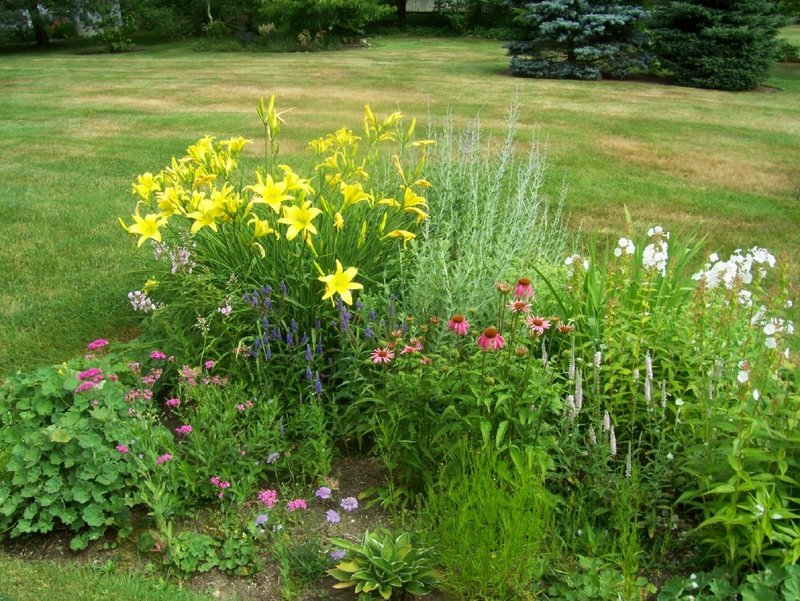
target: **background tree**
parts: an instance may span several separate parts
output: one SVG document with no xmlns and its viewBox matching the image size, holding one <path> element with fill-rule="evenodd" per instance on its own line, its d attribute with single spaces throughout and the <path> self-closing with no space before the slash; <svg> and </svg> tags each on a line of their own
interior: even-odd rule
<svg viewBox="0 0 800 601">
<path fill-rule="evenodd" d="M 515 75 L 545 78 L 599 79 L 603 76 L 624 77 L 634 68 L 647 68 L 648 62 L 646 47 L 647 39 L 640 27 L 650 13 L 641 7 L 608 0 L 545 0 L 525 3 L 517 9 L 516 21 L 519 26 L 520 39 L 507 44 L 508 53 L 511 57 L 510 71 Z"/>
<path fill-rule="evenodd" d="M 13 29 L 23 29 L 32 28 L 37 46 L 47 46 L 50 41 L 50 26 L 55 19 L 68 19 L 72 21 L 83 19 L 90 22 L 93 17 L 98 19 L 118 12 L 118 2 L 114 0 L 0 0 L 0 24 L 6 28 Z"/>
<path fill-rule="evenodd" d="M 692 86 L 726 90 L 745 90 L 754 88 L 765 80 L 775 57 L 776 35 L 785 20 L 779 13 L 778 3 L 772 0 L 670 0 L 664 2 L 656 9 L 651 29 L 656 55 L 679 83 Z"/>
</svg>

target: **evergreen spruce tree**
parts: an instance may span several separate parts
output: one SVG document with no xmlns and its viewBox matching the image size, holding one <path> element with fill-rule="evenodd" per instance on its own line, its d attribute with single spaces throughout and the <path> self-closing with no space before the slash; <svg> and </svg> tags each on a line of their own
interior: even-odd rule
<svg viewBox="0 0 800 601">
<path fill-rule="evenodd" d="M 598 79 L 604 76 L 619 78 L 625 76 L 634 68 L 648 67 L 647 38 L 640 28 L 642 22 L 650 13 L 641 7 L 610 0 L 544 0 L 523 3 L 515 12 L 521 39 L 511 42 L 506 46 L 511 57 L 511 72 L 515 75 L 544 78 Z"/>
<path fill-rule="evenodd" d="M 667 0 L 656 9 L 651 29 L 656 54 L 679 83 L 692 86 L 726 90 L 745 90 L 754 88 L 765 80 L 775 55 L 775 37 L 784 20 L 779 14 L 778 2 L 770 0 Z"/>
</svg>

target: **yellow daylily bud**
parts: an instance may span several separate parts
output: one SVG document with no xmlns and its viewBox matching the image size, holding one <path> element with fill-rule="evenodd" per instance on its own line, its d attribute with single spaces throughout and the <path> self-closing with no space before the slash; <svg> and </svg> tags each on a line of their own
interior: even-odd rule
<svg viewBox="0 0 800 601">
<path fill-rule="evenodd" d="M 404 183 L 406 180 L 405 175 L 398 156 L 397 154 L 392 154 L 391 160 L 394 167 L 396 171 L 403 181 Z"/>
<path fill-rule="evenodd" d="M 266 257 L 266 252 L 262 245 L 258 242 L 254 242 L 251 247 L 257 251 L 258 251 L 262 259 Z"/>
<path fill-rule="evenodd" d="M 416 238 L 415 234 L 406 230 L 397 229 L 390 232 L 383 238 L 402 238 L 403 242 L 403 248 L 405 249 L 408 242 Z"/>
<path fill-rule="evenodd" d="M 341 213 L 337 211 L 334 216 L 334 226 L 337 230 L 341 231 L 343 229 L 344 225 L 344 221 L 343 217 Z"/>
</svg>

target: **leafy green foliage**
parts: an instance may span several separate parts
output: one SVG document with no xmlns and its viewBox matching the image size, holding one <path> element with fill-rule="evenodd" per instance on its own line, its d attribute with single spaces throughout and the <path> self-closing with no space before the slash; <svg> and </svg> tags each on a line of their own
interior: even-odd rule
<svg viewBox="0 0 800 601">
<path fill-rule="evenodd" d="M 621 2 L 609 2 L 594 0 L 549 0 L 540 2 L 519 3 L 516 19 L 522 39 L 511 42 L 506 46 L 511 57 L 511 71 L 513 75 L 544 78 L 600 79 L 603 75 L 618 78 L 625 77 L 632 69 L 648 67 L 648 57 L 645 51 L 647 39 L 640 29 L 649 12 L 640 7 Z"/>
<path fill-rule="evenodd" d="M 734 598 L 742 599 L 742 601 L 787 601 L 800 598 L 800 566 L 796 565 L 783 566 L 773 563 L 760 572 L 749 574 L 738 588 L 730 580 L 730 575 L 719 568 L 709 573 L 701 572 L 686 577 L 678 576 L 672 578 L 664 584 L 658 596 L 658 601 L 721 601 Z"/>
<path fill-rule="evenodd" d="M 548 537 L 555 518 L 556 500 L 544 487 L 543 474 L 525 467 L 513 467 L 491 450 L 474 453 L 463 447 L 462 471 L 455 474 L 442 471 L 438 482 L 428 490 L 423 511 L 426 522 L 431 524 L 430 540 L 436 541 L 437 554 L 444 569 L 442 588 L 460 598 L 479 599 L 508 599 L 523 598 L 536 589 L 546 568 Z"/>
<path fill-rule="evenodd" d="M 430 549 L 413 547 L 409 533 L 403 533 L 397 536 L 388 533 L 367 531 L 361 543 L 355 543 L 339 538 L 330 539 L 332 543 L 346 550 L 345 558 L 327 573 L 339 581 L 333 588 L 353 588 L 360 601 L 373 599 L 375 593 L 385 600 L 390 599 L 395 592 L 406 592 L 418 596 L 429 593 L 435 583 Z"/>
<path fill-rule="evenodd" d="M 777 3 L 772 0 L 682 0 L 661 3 L 654 14 L 651 30 L 655 52 L 664 66 L 680 84 L 725 90 L 749 90 L 764 82 L 775 56 L 775 37 L 784 19 L 778 15 Z"/>
<path fill-rule="evenodd" d="M 296 33 L 306 30 L 314 34 L 318 32 L 332 32 L 339 35 L 353 35 L 362 34 L 366 26 L 391 12 L 390 8 L 378 0 L 320 0 L 313 2 L 302 0 L 260 0 L 262 18 L 268 22 L 273 22 L 277 26 Z"/>
<path fill-rule="evenodd" d="M 73 549 L 84 548 L 89 541 L 102 535 L 108 527 L 125 527 L 130 507 L 134 502 L 135 468 L 115 447 L 128 444 L 139 434 L 141 422 L 129 415 L 130 404 L 124 398 L 129 388 L 121 378 L 127 377 L 127 366 L 114 356 L 90 361 L 82 359 L 54 367 L 41 368 L 31 373 L 19 373 L 8 380 L 0 391 L 0 417 L 2 444 L 6 451 L 5 471 L 8 477 L 0 480 L 0 530 L 10 530 L 11 536 L 48 532 L 62 525 L 77 533 L 71 544 Z M 90 381 L 97 383 L 81 392 L 79 387 Z"/>
</svg>

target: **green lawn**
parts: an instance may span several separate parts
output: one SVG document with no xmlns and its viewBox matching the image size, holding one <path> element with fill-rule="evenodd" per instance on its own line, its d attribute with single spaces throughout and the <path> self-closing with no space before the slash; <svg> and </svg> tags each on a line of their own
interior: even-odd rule
<svg viewBox="0 0 800 601">
<path fill-rule="evenodd" d="M 156 581 L 136 574 L 98 569 L 89 564 L 71 564 L 66 566 L 54 561 L 24 560 L 0 554 L 0 601 L 180 601 L 209 601 L 215 597 L 178 589 L 175 585 Z"/>
<path fill-rule="evenodd" d="M 276 92 L 281 107 L 293 107 L 284 130 L 283 154 L 300 154 L 307 140 L 342 125 L 359 128 L 364 103 L 379 113 L 400 109 L 426 123 L 428 114 L 440 118 L 450 110 L 461 124 L 479 115 L 484 126 L 501 129 L 506 108 L 516 94 L 521 102 L 522 139 L 529 140 L 535 131 L 548 141 L 552 193 L 565 181 L 569 187 L 567 210 L 572 228 L 605 234 L 623 231 L 623 204 L 631 208 L 637 227 L 660 223 L 674 231 L 700 230 L 721 251 L 758 244 L 778 252 L 794 252 L 800 239 L 800 64 L 777 65 L 767 85 L 781 90 L 729 93 L 676 87 L 647 81 L 587 82 L 514 79 L 506 73 L 507 60 L 499 42 L 470 39 L 424 39 L 399 37 L 374 39 L 372 48 L 339 52 L 278 54 L 194 52 L 191 41 L 154 47 L 123 55 L 81 54 L 68 50 L 5 54 L 0 60 L 0 158 L 0 372 L 66 359 L 95 337 L 126 336 L 135 324 L 124 295 L 144 280 L 132 270 L 142 267 L 115 220 L 133 209 L 130 182 L 139 173 L 158 170 L 201 135 L 258 137 L 260 125 L 254 111 L 258 98 Z M 790 28 L 786 35 L 798 36 L 798 28 Z"/>
</svg>

